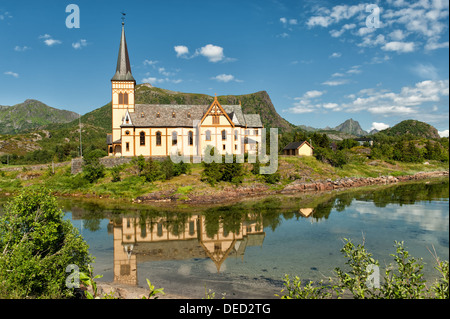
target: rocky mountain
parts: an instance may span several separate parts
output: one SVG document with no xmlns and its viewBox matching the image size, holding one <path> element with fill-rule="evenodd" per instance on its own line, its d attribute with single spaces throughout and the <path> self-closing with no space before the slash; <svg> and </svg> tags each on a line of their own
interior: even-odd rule
<svg viewBox="0 0 450 319">
<path fill-rule="evenodd" d="M 361 128 L 359 122 L 352 119 L 349 119 L 334 128 L 333 129 L 333 130 L 353 135 L 360 136 L 364 136 L 368 134 L 368 133 Z"/>
<path fill-rule="evenodd" d="M 78 118 L 78 114 L 70 111 L 62 110 L 51 107 L 39 101 L 31 99 L 29 99 L 21 103 L 11 106 L 0 106 L 0 134 L 14 134 L 21 133 L 37 129 L 50 124 L 61 123 L 66 123 Z"/>
<path fill-rule="evenodd" d="M 397 136 L 401 135 L 410 134 L 416 137 L 432 139 L 436 138 L 440 138 L 438 131 L 436 128 L 427 123 L 415 120 L 406 120 L 399 123 L 392 127 L 386 129 L 379 132 L 385 134 L 389 136 Z"/>
</svg>

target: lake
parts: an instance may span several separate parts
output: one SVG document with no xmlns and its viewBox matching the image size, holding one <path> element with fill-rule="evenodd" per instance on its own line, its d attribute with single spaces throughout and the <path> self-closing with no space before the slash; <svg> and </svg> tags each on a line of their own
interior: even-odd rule
<svg viewBox="0 0 450 319">
<path fill-rule="evenodd" d="M 90 253 L 96 257 L 94 265 L 95 274 L 102 274 L 100 281 L 115 282 L 146 287 L 146 277 L 158 288 L 163 287 L 165 292 L 195 298 L 205 298 L 205 290 L 214 291 L 219 299 L 224 292 L 226 298 L 274 298 L 274 294 L 281 292 L 284 274 L 300 276 L 304 280 L 319 280 L 334 276 L 334 267 L 345 267 L 345 260 L 340 250 L 344 245 L 343 238 L 351 238 L 354 243 L 360 243 L 364 240 L 366 248 L 380 263 L 380 270 L 383 275 L 385 265 L 395 262 L 390 255 L 395 253 L 394 241 L 403 241 L 412 256 L 423 258 L 425 275 L 428 280 L 435 278 L 434 260 L 429 250 L 435 249 L 439 258 L 449 260 L 449 184 L 448 179 L 316 194 L 302 194 L 249 200 L 231 205 L 195 208 L 184 206 L 178 208 L 153 205 L 116 204 L 107 200 L 98 201 L 67 199 L 59 199 L 62 209 L 90 246 Z"/>
</svg>

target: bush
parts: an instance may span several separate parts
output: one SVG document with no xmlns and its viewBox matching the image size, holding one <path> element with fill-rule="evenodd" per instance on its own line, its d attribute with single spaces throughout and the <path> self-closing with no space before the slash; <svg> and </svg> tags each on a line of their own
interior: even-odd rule
<svg viewBox="0 0 450 319">
<path fill-rule="evenodd" d="M 428 289 L 423 278 L 423 267 L 421 260 L 410 256 L 403 242 L 395 242 L 396 254 L 391 255 L 396 263 L 387 266 L 384 277 L 380 279 L 380 284 L 376 285 L 372 282 L 374 271 L 379 266 L 379 262 L 373 259 L 371 254 L 365 250 L 364 244 L 355 245 L 349 240 L 345 239 L 346 243 L 341 251 L 347 259 L 348 273 L 338 268 L 334 269 L 337 275 L 337 284 L 333 284 L 331 277 L 328 283 L 324 284 L 323 280 L 314 286 L 312 281 L 302 288 L 300 277 L 295 277 L 293 283 L 286 274 L 284 281 L 285 288 L 281 292 L 288 292 L 280 297 L 284 299 L 326 298 L 339 297 L 346 292 L 351 294 L 356 299 L 417 299 L 426 298 L 449 299 L 449 261 L 441 261 L 434 255 L 437 264 L 436 268 L 439 272 L 441 277 Z"/>
<path fill-rule="evenodd" d="M 104 153 L 93 151 L 84 156 L 83 161 L 83 168 L 84 178 L 91 183 L 95 182 L 99 179 L 105 176 L 105 169 L 104 165 L 100 163 L 99 158 L 103 156 L 101 155 Z"/>
<path fill-rule="evenodd" d="M 88 246 L 76 229 L 69 221 L 63 219 L 63 212 L 59 209 L 55 198 L 46 189 L 32 190 L 23 190 L 6 205 L 5 213 L 0 219 L 0 298 L 58 298 L 70 296 L 71 292 L 65 285 L 67 275 L 66 267 L 71 264 L 77 265 L 81 271 L 87 270 L 86 266 L 92 260 L 88 253 Z"/>
</svg>

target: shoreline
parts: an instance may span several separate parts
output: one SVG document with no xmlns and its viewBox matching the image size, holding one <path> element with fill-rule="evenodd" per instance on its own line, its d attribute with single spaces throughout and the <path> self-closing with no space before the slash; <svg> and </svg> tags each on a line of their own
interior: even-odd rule
<svg viewBox="0 0 450 319">
<path fill-rule="evenodd" d="M 158 191 L 136 197 L 132 203 L 145 204 L 153 203 L 164 204 L 171 204 L 175 203 L 192 205 L 221 204 L 253 198 L 274 195 L 285 195 L 311 192 L 315 193 L 343 189 L 348 189 L 374 185 L 384 185 L 393 184 L 411 181 L 415 181 L 449 176 L 449 170 L 443 171 L 419 172 L 411 175 L 370 177 L 348 177 L 342 178 L 332 181 L 331 179 L 306 182 L 295 181 L 287 185 L 280 189 L 273 189 L 265 184 L 254 184 L 250 186 L 227 186 L 210 194 L 189 194 L 187 199 L 182 199 L 178 198 L 177 194 L 173 194 L 172 190 L 168 191 Z"/>
</svg>

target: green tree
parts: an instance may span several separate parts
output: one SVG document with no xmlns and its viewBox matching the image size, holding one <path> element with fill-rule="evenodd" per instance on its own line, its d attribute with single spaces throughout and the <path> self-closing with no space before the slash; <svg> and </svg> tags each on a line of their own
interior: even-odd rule
<svg viewBox="0 0 450 319">
<path fill-rule="evenodd" d="M 59 209 L 55 197 L 46 189 L 26 189 L 7 203 L 4 214 L 0 219 L 0 298 L 23 298 L 27 297 L 40 298 L 58 298 L 70 296 L 71 292 L 66 286 L 66 279 L 69 274 L 65 272 L 68 265 L 77 265 L 81 271 L 85 271 L 88 264 L 92 259 L 88 252 L 88 246 L 76 229 L 69 221 L 64 219 L 63 212 Z"/>
</svg>

